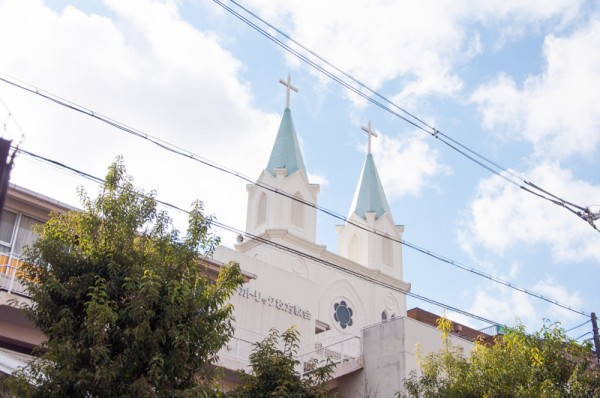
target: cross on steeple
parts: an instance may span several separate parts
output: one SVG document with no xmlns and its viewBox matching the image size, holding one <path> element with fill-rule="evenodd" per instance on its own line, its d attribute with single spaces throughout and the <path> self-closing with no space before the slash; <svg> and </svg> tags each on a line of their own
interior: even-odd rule
<svg viewBox="0 0 600 398">
<path fill-rule="evenodd" d="M 280 79 L 279 82 L 285 86 L 286 86 L 286 108 L 289 108 L 290 104 L 290 91 L 298 92 L 298 88 L 297 88 L 291 84 L 291 78 L 289 74 L 288 75 L 287 80 Z"/>
<path fill-rule="evenodd" d="M 362 130 L 366 132 L 368 135 L 368 154 L 372 153 L 371 152 L 371 140 L 372 136 L 374 137 L 378 137 L 378 134 L 372 130 L 371 126 L 371 122 L 369 121 L 367 127 L 362 127 Z"/>
</svg>

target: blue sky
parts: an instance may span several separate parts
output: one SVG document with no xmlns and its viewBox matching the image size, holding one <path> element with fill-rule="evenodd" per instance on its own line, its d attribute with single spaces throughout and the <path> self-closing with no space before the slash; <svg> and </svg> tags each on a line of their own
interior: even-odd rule
<svg viewBox="0 0 600 398">
<path fill-rule="evenodd" d="M 2 0 L 0 4 L 0 74 L 41 88 L 254 178 L 266 164 L 284 106 L 285 90 L 277 81 L 290 73 L 300 92 L 292 96 L 291 109 L 311 181 L 321 184 L 320 206 L 347 215 L 365 156 L 366 138 L 360 127 L 370 121 L 380 137 L 373 142 L 373 152 L 396 224 L 405 225 L 405 240 L 586 312 L 599 311 L 600 234 L 564 209 L 529 195 L 486 171 L 414 127 L 361 99 L 284 51 L 210 1 L 82 1 Z M 315 52 L 454 139 L 569 201 L 600 211 L 600 47 L 600 9 L 594 1 L 473 1 L 391 2 L 383 1 L 279 2 L 252 0 L 241 3 Z M 199 197 L 221 222 L 244 229 L 246 198 L 244 182 L 167 152 L 97 121 L 3 83 L 0 87 L 0 120 L 7 123 L 4 135 L 19 140 L 25 135 L 22 148 L 102 177 L 109 163 L 120 153 L 139 187 L 157 190 L 159 199 L 184 207 Z M 513 324 L 517 318 L 533 329 L 547 318 L 569 327 L 585 322 L 585 318 L 404 248 L 404 275 L 413 292 L 499 322 Z M 94 194 L 98 188 L 79 177 L 22 156 L 17 161 L 12 182 L 77 206 L 76 186 L 83 185 Z M 336 251 L 335 219 L 319 214 L 317 241 Z M 409 304 L 442 313 L 442 309 L 410 299 Z M 571 332 L 574 338 L 591 329 L 584 326 Z M 226 244 L 236 237 L 222 233 Z M 465 317 L 449 314 L 459 320 L 473 323 Z M 174 214 L 179 226 L 183 216 Z"/>
</svg>

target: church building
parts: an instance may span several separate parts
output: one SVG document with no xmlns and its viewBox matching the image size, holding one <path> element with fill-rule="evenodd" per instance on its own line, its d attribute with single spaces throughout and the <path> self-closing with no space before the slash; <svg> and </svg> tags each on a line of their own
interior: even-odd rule
<svg viewBox="0 0 600 398">
<path fill-rule="evenodd" d="M 368 149 L 351 208 L 339 227 L 337 254 L 316 242 L 319 185 L 310 183 L 294 126 L 290 104 L 290 91 L 297 91 L 288 79 L 279 81 L 287 88 L 286 103 L 270 156 L 256 182 L 248 185 L 246 232 L 239 236 L 233 248 L 219 246 L 208 263 L 207 273 L 214 278 L 223 263 L 235 261 L 240 264 L 246 281 L 230 299 L 235 309 L 234 337 L 220 350 L 218 366 L 223 370 L 223 389 L 227 390 L 239 382 L 239 370 L 250 371 L 249 358 L 255 343 L 261 341 L 273 327 L 282 332 L 294 325 L 300 333 L 299 370 L 301 374 L 311 371 L 311 360 L 332 360 L 336 365 L 329 387 L 332 394 L 337 393 L 344 397 L 391 396 L 402 388 L 402 381 L 413 371 L 418 371 L 417 346 L 423 355 L 441 349 L 441 333 L 434 327 L 436 315 L 417 309 L 407 313 L 406 295 L 412 287 L 403 278 L 402 243 L 403 226 L 395 224 L 371 151 L 371 138 L 377 136 L 370 124 L 363 128 L 368 140 Z M 31 360 L 32 349 L 46 337 L 14 307 L 13 302 L 29 302 L 28 293 L 20 281 L 21 247 L 34 241 L 33 225 L 47 221 L 50 211 L 61 213 L 77 209 L 23 188 L 11 185 L 0 227 L 0 376 L 12 373 Z M 452 342 L 468 351 L 473 346 L 470 340 L 452 336 Z M 464 330 L 475 337 L 478 332 L 468 328 Z"/>
<path fill-rule="evenodd" d="M 338 227 L 338 251 L 334 254 L 315 241 L 319 186 L 309 182 L 290 108 L 290 92 L 296 90 L 288 79 L 279 81 L 287 88 L 286 105 L 270 156 L 256 183 L 247 185 L 248 194 L 246 236 L 240 235 L 234 249 L 222 246 L 215 251 L 214 258 L 221 262 L 237 261 L 245 271 L 256 275 L 255 279 L 244 285 L 232 299 L 235 309 L 235 338 L 219 353 L 223 367 L 230 370 L 248 369 L 247 359 L 255 341 L 259 341 L 274 327 L 282 331 L 293 325 L 297 327 L 301 335 L 300 358 L 303 364 L 312 358 L 323 359 L 327 357 L 337 363 L 331 388 L 345 396 L 360 396 L 367 385 L 377 389 L 380 396 L 390 396 L 401 388 L 402 381 L 411 371 L 417 369 L 416 346 L 426 353 L 441 348 L 441 337 L 435 327 L 407 318 L 406 293 L 412 288 L 403 278 L 402 245 L 403 226 L 395 224 L 371 151 L 371 138 L 377 135 L 369 124 L 363 128 L 368 138 L 368 149 L 361 174 L 358 178 L 354 200 L 344 224 Z M 460 341 L 467 349 L 471 345 L 466 341 Z"/>
</svg>

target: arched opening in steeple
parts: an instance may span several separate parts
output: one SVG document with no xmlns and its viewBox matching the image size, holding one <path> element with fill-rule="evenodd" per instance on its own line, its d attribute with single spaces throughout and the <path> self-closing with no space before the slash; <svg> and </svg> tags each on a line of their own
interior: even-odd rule
<svg viewBox="0 0 600 398">
<path fill-rule="evenodd" d="M 382 263 L 387 266 L 392 266 L 392 241 L 387 237 L 382 237 Z"/>
<path fill-rule="evenodd" d="M 296 192 L 293 196 L 291 207 L 291 223 L 300 228 L 304 228 L 304 208 L 305 206 L 303 202 L 303 198 L 300 192 Z"/>
<path fill-rule="evenodd" d="M 360 263 L 360 239 L 357 234 L 353 234 L 353 235 L 349 242 L 348 251 L 348 258 L 353 261 L 359 263 Z"/>
<path fill-rule="evenodd" d="M 256 227 L 258 227 L 265 224 L 266 223 L 267 203 L 267 199 L 266 195 L 263 191 L 259 196 L 257 210 Z"/>
</svg>

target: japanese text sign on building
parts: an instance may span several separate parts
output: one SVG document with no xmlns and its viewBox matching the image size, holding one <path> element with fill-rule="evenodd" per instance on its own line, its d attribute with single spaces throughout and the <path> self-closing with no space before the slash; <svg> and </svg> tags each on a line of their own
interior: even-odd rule
<svg viewBox="0 0 600 398">
<path fill-rule="evenodd" d="M 274 307 L 278 310 L 309 320 L 311 319 L 311 312 L 300 307 L 271 296 L 264 295 L 259 291 L 245 287 L 241 287 L 237 290 L 239 295 L 248 299 L 253 299 L 257 302 L 260 302 L 265 305 L 270 307 Z"/>
</svg>

